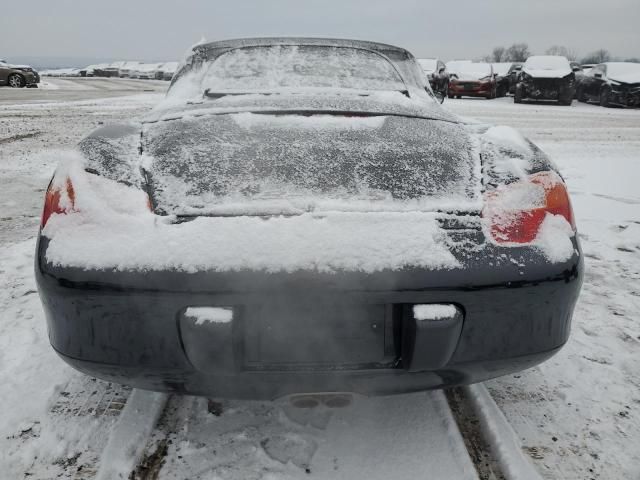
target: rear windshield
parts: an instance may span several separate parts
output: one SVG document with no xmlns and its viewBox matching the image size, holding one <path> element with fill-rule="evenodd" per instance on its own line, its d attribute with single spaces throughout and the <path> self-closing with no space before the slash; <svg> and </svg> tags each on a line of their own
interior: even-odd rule
<svg viewBox="0 0 640 480">
<path fill-rule="evenodd" d="M 291 88 L 340 88 L 366 90 L 405 90 L 406 86 L 392 64 L 384 57 L 371 51 L 345 47 L 319 46 L 288 46 L 263 46 L 239 48 L 223 54 L 210 64 L 204 78 L 203 88 L 215 92 L 228 90 L 249 92 Z"/>
</svg>

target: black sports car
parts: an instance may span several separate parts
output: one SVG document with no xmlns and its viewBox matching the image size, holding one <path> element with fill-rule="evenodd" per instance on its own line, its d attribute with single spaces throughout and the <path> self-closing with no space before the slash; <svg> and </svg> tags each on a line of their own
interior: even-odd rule
<svg viewBox="0 0 640 480">
<path fill-rule="evenodd" d="M 594 66 L 588 73 L 581 76 L 577 86 L 576 97 L 580 102 L 595 101 L 606 107 L 613 106 L 640 107 L 640 64 L 628 62 L 608 62 Z"/>
<path fill-rule="evenodd" d="M 53 348 L 72 366 L 97 377 L 149 389 L 238 398 L 272 398 L 295 393 L 326 392 L 399 393 L 474 382 L 530 367 L 550 357 L 566 342 L 582 276 L 582 258 L 568 195 L 562 178 L 541 150 L 510 128 L 470 124 L 442 109 L 428 89 L 415 57 L 402 48 L 362 41 L 285 38 L 231 40 L 198 45 L 178 70 L 164 102 L 139 122 L 103 127 L 90 134 L 57 170 L 47 190 L 36 254 L 36 275 Z"/>
<path fill-rule="evenodd" d="M 563 56 L 545 55 L 547 56 L 532 56 L 527 59 L 519 73 L 514 95 L 514 103 L 521 103 L 524 99 L 543 100 L 556 100 L 560 105 L 571 106 L 575 91 L 575 73 L 568 60 Z"/>
</svg>

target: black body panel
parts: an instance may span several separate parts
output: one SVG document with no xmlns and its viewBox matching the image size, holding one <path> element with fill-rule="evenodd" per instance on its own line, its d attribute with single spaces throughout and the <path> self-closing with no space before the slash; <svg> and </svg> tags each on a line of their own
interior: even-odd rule
<svg viewBox="0 0 640 480">
<path fill-rule="evenodd" d="M 525 270 L 509 261 L 487 268 L 499 255 L 488 255 L 466 269 L 432 272 L 421 270 L 379 272 L 375 275 L 301 272 L 292 274 L 268 274 L 257 272 L 216 274 L 95 272 L 56 268 L 43 262 L 47 239 L 39 239 L 36 275 L 53 347 L 71 365 L 89 374 L 142 388 L 235 398 L 272 398 L 295 393 L 350 391 L 365 394 L 389 394 L 476 382 L 531 366 L 549 357 L 566 342 L 582 278 L 582 254 L 556 266 L 530 256 Z M 412 304 L 454 303 L 464 315 L 461 328 L 425 335 L 408 330 L 406 316 Z M 256 326 L 261 308 L 270 311 L 266 318 L 274 325 L 279 325 L 277 310 L 291 312 L 285 326 L 304 310 L 319 321 L 328 309 L 344 313 L 336 322 L 314 330 L 308 321 L 288 331 L 286 337 L 261 334 Z M 183 311 L 190 306 L 233 306 L 234 322 L 228 325 L 207 324 L 198 329 L 184 327 Z M 413 348 L 436 353 L 444 342 L 455 346 L 453 352 L 438 354 L 423 368 L 412 367 L 401 337 L 410 333 Z M 256 340 L 269 342 L 257 356 Z M 363 346 L 354 357 L 348 353 L 356 345 Z M 349 340 L 334 341 L 350 330 Z M 422 355 L 411 352 L 414 360 Z M 304 362 L 315 357 L 319 362 Z M 289 344 L 292 350 L 281 351 Z"/>
</svg>

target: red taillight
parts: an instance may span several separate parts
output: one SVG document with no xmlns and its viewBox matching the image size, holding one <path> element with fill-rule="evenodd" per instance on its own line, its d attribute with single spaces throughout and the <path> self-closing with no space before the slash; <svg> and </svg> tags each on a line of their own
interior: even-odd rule
<svg viewBox="0 0 640 480">
<path fill-rule="evenodd" d="M 528 192 L 520 196 L 526 198 L 526 194 L 538 193 L 541 198 L 537 198 L 539 204 L 528 206 L 516 201 L 511 204 L 508 197 L 510 189 L 514 190 L 528 186 L 521 183 L 506 186 L 503 190 L 490 193 L 486 198 L 487 205 L 483 213 L 484 217 L 489 219 L 491 236 L 498 243 L 529 243 L 534 241 L 547 214 L 559 215 L 563 216 L 575 231 L 575 222 L 567 190 L 559 176 L 553 172 L 540 172 L 530 176 L 527 184 L 537 191 Z"/>
<path fill-rule="evenodd" d="M 75 198 L 75 193 L 71 182 L 68 178 L 66 181 L 66 192 L 63 192 L 61 186 L 54 186 L 52 182 L 49 186 L 46 193 L 44 207 L 41 222 L 41 228 L 44 228 L 51 215 L 55 213 L 62 214 L 72 210 L 74 206 Z M 67 193 L 66 194 L 65 202 L 61 202 L 63 193 Z"/>
</svg>

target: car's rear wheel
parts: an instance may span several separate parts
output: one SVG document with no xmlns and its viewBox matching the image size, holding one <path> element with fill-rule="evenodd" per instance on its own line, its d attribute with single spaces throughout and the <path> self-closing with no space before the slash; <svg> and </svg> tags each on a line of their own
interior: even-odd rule
<svg viewBox="0 0 640 480">
<path fill-rule="evenodd" d="M 13 88 L 22 88 L 25 86 L 26 82 L 24 78 L 19 74 L 13 74 L 9 76 L 8 81 L 8 85 Z"/>
<path fill-rule="evenodd" d="M 463 97 L 460 95 L 456 95 L 457 100 L 458 99 L 461 99 Z"/>
<path fill-rule="evenodd" d="M 603 88 L 600 93 L 600 105 L 604 107 L 610 107 L 610 89 L 608 88 Z"/>
<path fill-rule="evenodd" d="M 585 103 L 587 100 L 586 96 L 582 87 L 579 87 L 577 90 L 576 97 L 579 102 L 581 102 Z"/>
<path fill-rule="evenodd" d="M 522 86 L 518 84 L 515 88 L 514 97 L 514 103 L 522 103 L 523 97 L 523 90 Z"/>
</svg>

